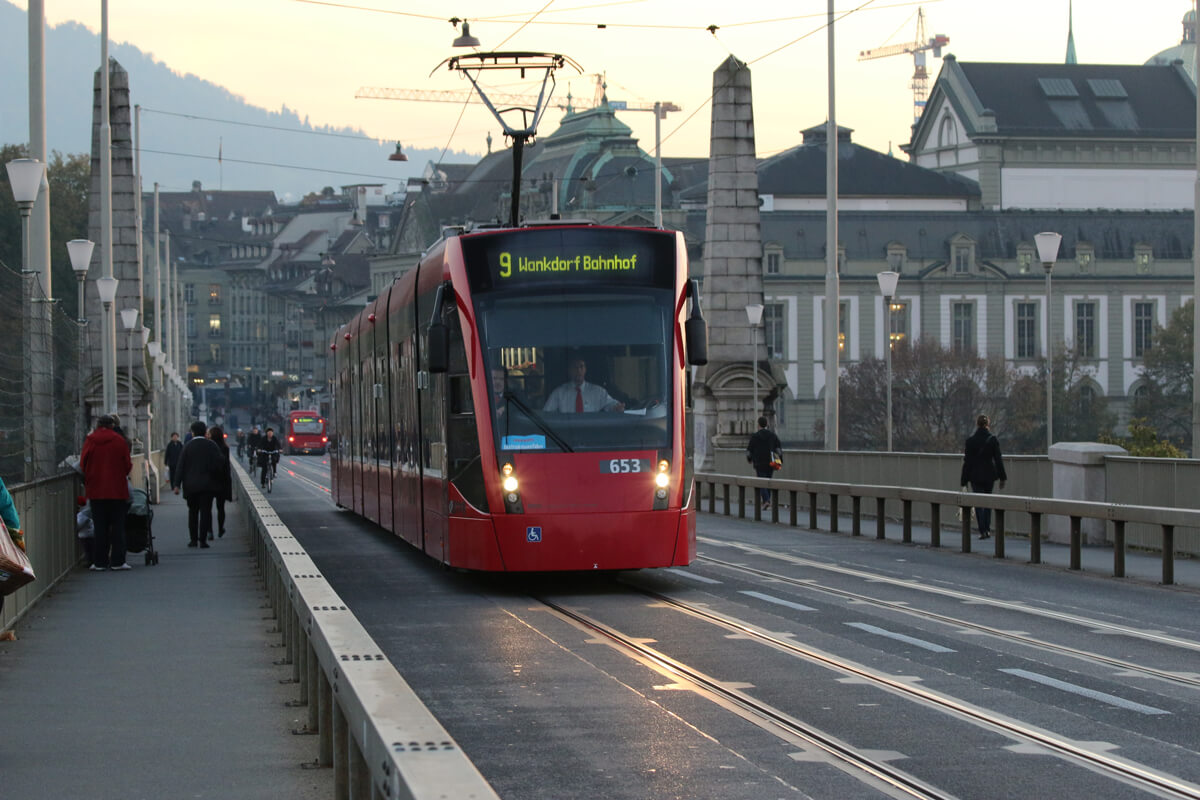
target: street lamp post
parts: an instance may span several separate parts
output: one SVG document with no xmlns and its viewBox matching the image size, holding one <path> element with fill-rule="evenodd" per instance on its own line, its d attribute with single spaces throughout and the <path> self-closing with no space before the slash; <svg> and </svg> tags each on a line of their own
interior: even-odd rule
<svg viewBox="0 0 1200 800">
<path fill-rule="evenodd" d="M 87 320 L 85 312 L 85 283 L 95 243 L 85 239 L 76 239 L 66 242 L 72 268 L 77 280 L 77 321 L 78 331 L 77 404 L 75 442 L 77 446 L 81 446 L 84 428 L 83 422 L 85 418 L 84 403 L 84 370 L 86 346 L 86 330 Z"/>
<path fill-rule="evenodd" d="M 127 385 L 127 396 L 130 414 L 129 423 L 124 427 L 136 436 L 136 415 L 133 396 L 133 358 L 135 329 L 140 311 L 134 307 L 122 309 L 120 314 L 123 325 L 128 334 Z"/>
<path fill-rule="evenodd" d="M 14 159 L 6 164 L 10 185 L 21 216 L 22 270 L 22 283 L 26 294 L 22 307 L 24 327 L 24 349 L 26 356 L 26 367 L 23 371 L 25 424 L 24 429 L 24 478 L 27 483 L 34 478 L 38 466 L 47 466 L 37 463 L 36 455 L 38 439 L 33 428 L 45 422 L 37 420 L 33 412 L 34 383 L 32 373 L 35 368 L 33 337 L 33 295 L 30 281 L 36 273 L 31 263 L 30 229 L 32 212 L 45 171 L 45 165 L 35 159 Z"/>
<path fill-rule="evenodd" d="M 900 275 L 893 271 L 878 272 L 877 278 L 884 301 L 885 322 L 884 331 L 884 344 L 886 363 L 886 397 L 887 414 L 886 419 L 887 451 L 892 453 L 893 447 L 892 379 L 892 324 L 892 302 Z"/>
<path fill-rule="evenodd" d="M 103 414 L 115 413 L 117 403 L 116 392 L 115 362 L 109 350 L 111 344 L 109 326 L 111 307 L 116 295 L 119 280 L 109 275 L 96 280 L 97 288 L 102 305 L 103 312 L 102 319 L 104 329 L 103 336 L 104 351 L 102 372 L 103 394 Z"/>
<path fill-rule="evenodd" d="M 753 416 L 755 420 L 760 414 L 758 407 L 757 377 L 757 329 L 761 321 L 764 307 L 762 304 L 747 304 L 745 308 L 748 320 L 752 330 L 753 398 Z"/>
<path fill-rule="evenodd" d="M 1062 236 L 1055 232 L 1042 232 L 1035 235 L 1035 242 L 1045 273 L 1046 312 L 1045 317 L 1046 323 L 1045 346 L 1047 363 L 1046 394 L 1047 453 L 1048 455 L 1053 442 L 1053 354 L 1051 346 L 1051 329 L 1052 325 L 1051 304 L 1051 273 L 1057 258 Z"/>
</svg>

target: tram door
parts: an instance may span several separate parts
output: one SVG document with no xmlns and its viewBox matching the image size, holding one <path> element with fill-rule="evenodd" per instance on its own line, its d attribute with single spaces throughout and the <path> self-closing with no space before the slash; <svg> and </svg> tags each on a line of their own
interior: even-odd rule
<svg viewBox="0 0 1200 800">
<path fill-rule="evenodd" d="M 431 291 L 420 293 L 418 305 L 418 323 L 420 327 L 420 374 L 418 378 L 418 399 L 420 414 L 422 493 L 422 515 L 423 551 L 441 561 L 446 561 L 447 494 L 446 435 L 446 375 L 429 373 L 428 352 L 428 330 L 436 291 L 435 287 Z M 441 309 L 443 322 L 457 330 L 457 310 L 451 302 Z"/>
</svg>

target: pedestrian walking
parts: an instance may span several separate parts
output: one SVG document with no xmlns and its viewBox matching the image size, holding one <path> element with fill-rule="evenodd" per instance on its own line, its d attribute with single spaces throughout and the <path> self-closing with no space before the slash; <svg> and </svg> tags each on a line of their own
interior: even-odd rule
<svg viewBox="0 0 1200 800">
<path fill-rule="evenodd" d="M 25 543 L 18 514 L 13 499 L 2 478 L 0 478 L 0 517 L 7 529 L 14 543 L 24 551 Z M 4 596 L 0 594 L 0 611 L 4 608 Z"/>
<path fill-rule="evenodd" d="M 212 426 L 208 432 L 208 437 L 218 445 L 224 457 L 224 470 L 222 478 L 222 486 L 215 498 L 218 533 L 218 538 L 225 536 L 226 502 L 232 501 L 232 479 L 230 459 L 230 449 L 227 444 L 223 429 L 219 426 Z M 211 525 L 207 530 L 207 540 L 213 540 L 213 532 Z"/>
<path fill-rule="evenodd" d="M 94 531 L 90 570 L 95 571 L 131 569 L 126 562 L 125 517 L 130 499 L 129 476 L 132 466 L 127 439 L 114 429 L 115 423 L 111 416 L 104 415 L 98 418 L 96 427 L 84 442 L 80 459 L 80 466 L 91 511 Z"/>
<path fill-rule="evenodd" d="M 758 429 L 750 438 L 746 453 L 747 462 L 751 463 L 758 478 L 772 478 L 776 470 L 782 466 L 782 445 L 776 434 L 767 427 L 768 422 L 765 416 L 760 416 L 757 421 Z M 770 508 L 771 490 L 767 488 L 759 488 L 759 496 L 763 510 Z"/>
<path fill-rule="evenodd" d="M 178 460 L 183 448 L 183 444 L 177 431 L 170 434 L 170 440 L 166 446 L 164 453 L 164 462 L 168 469 L 168 473 L 171 489 L 178 487 L 176 476 Z"/>
<path fill-rule="evenodd" d="M 181 492 L 188 505 L 189 547 L 208 548 L 207 532 L 211 530 L 213 501 L 223 488 L 222 476 L 227 468 L 227 460 L 215 442 L 207 437 L 205 424 L 199 420 L 190 425 L 191 440 L 185 444 L 178 463 L 178 477 L 179 485 L 173 488 L 176 494 Z"/>
<path fill-rule="evenodd" d="M 998 438 L 990 431 L 990 419 L 982 414 L 977 417 L 975 431 L 966 441 L 960 483 L 965 492 L 968 483 L 974 493 L 992 493 L 994 484 L 998 479 L 1000 490 L 1004 489 L 1007 476 L 1004 467 Z M 976 507 L 975 512 L 981 540 L 990 538 L 991 508 Z"/>
</svg>

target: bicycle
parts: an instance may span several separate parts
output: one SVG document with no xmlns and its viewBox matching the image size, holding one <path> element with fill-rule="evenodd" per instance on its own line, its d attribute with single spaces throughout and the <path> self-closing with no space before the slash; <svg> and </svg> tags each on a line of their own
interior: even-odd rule
<svg viewBox="0 0 1200 800">
<path fill-rule="evenodd" d="M 258 465 L 261 470 L 260 484 L 265 489 L 268 494 L 272 492 L 273 483 L 277 475 L 277 466 L 279 461 L 280 455 L 279 451 L 267 451 L 257 450 L 258 460 Z"/>
</svg>

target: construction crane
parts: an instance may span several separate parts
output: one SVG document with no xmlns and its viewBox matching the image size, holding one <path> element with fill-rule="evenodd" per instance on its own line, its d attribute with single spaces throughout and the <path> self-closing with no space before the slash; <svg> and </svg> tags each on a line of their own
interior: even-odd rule
<svg viewBox="0 0 1200 800">
<path fill-rule="evenodd" d="M 917 11 L 917 26 L 915 40 L 907 43 L 887 45 L 872 49 L 860 51 L 858 60 L 862 61 L 903 54 L 912 54 L 914 62 L 914 71 L 911 86 L 913 92 L 914 114 L 914 124 L 918 122 L 924 110 L 928 93 L 928 73 L 926 67 L 926 51 L 932 51 L 935 58 L 941 57 L 941 50 L 949 41 L 949 37 L 943 34 L 938 34 L 927 38 L 923 9 L 919 7 Z"/>
<path fill-rule="evenodd" d="M 360 87 L 355 94 L 355 99 L 375 99 L 457 103 L 483 103 L 478 94 L 471 89 L 457 90 L 429 90 L 373 87 Z M 597 74 L 597 87 L 594 97 L 590 103 L 586 100 L 572 96 L 569 92 L 565 100 L 556 101 L 551 104 L 561 109 L 570 108 L 577 111 L 597 107 L 603 102 L 604 94 L 603 76 Z M 527 106 L 536 103 L 536 95 L 489 93 L 489 97 L 496 106 Z M 644 111 L 655 111 L 656 103 L 632 103 L 624 101 L 609 101 L 609 105 L 617 110 Z M 681 110 L 674 103 L 660 103 L 659 107 L 662 113 Z"/>
</svg>

